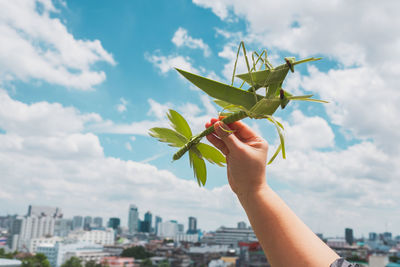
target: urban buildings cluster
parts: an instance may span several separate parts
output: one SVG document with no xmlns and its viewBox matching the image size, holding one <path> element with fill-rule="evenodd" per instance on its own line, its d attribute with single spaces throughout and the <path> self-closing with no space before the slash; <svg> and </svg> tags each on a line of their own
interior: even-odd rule
<svg viewBox="0 0 400 267">
<path fill-rule="evenodd" d="M 118 267 L 127 267 L 142 266 L 145 259 L 155 266 L 161 263 L 167 263 L 172 266 L 270 266 L 252 229 L 244 222 L 237 223 L 237 227 L 219 227 L 216 231 L 206 232 L 198 229 L 196 217 L 189 217 L 186 232 L 183 224 L 173 220 L 165 221 L 159 216 L 153 216 L 150 210 L 144 214 L 143 221 L 139 217 L 139 208 L 133 204 L 128 207 L 127 225 L 122 227 L 120 218 L 112 217 L 104 225 L 102 217 L 76 216 L 72 218 L 64 218 L 61 209 L 56 207 L 29 206 L 26 215 L 21 216 L 15 215 L 0 216 L 0 249 L 32 254 L 42 253 L 48 258 L 51 267 L 60 267 L 67 261 L 73 257 L 80 259 L 83 264 L 94 262 L 103 266 Z M 400 260 L 400 236 L 393 237 L 391 232 L 379 233 L 371 232 L 368 238 L 355 238 L 352 228 L 345 228 L 344 237 L 326 238 L 321 234 L 316 234 L 340 255 L 350 260 L 359 262 L 362 266 L 376 267 L 397 266 L 395 261 Z M 134 247 L 142 247 L 150 256 L 146 259 L 141 258 L 127 257 L 125 252 Z M 0 259 L 0 266 L 20 266 L 5 260 Z"/>
</svg>

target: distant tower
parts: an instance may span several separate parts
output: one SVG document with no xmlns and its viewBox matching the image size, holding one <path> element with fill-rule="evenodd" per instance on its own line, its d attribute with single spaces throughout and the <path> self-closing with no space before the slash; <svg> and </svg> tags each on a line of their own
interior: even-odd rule
<svg viewBox="0 0 400 267">
<path fill-rule="evenodd" d="M 91 216 L 87 216 L 85 217 L 84 218 L 84 229 L 86 230 L 90 229 L 90 225 L 92 224 L 92 218 Z"/>
<path fill-rule="evenodd" d="M 128 225 L 129 233 L 132 234 L 136 233 L 138 230 L 139 216 L 138 209 L 136 205 L 131 204 L 129 207 L 128 218 Z"/>
<path fill-rule="evenodd" d="M 345 231 L 345 238 L 346 242 L 350 245 L 352 245 L 354 241 L 353 233 L 353 229 L 349 228 L 346 228 Z"/>
<path fill-rule="evenodd" d="M 247 227 L 246 223 L 242 221 L 243 222 L 238 222 L 237 227 L 239 229 L 246 229 Z"/>
<path fill-rule="evenodd" d="M 116 231 L 117 231 L 120 225 L 120 219 L 115 217 L 111 218 L 110 218 L 108 222 L 108 227 L 112 228 Z"/>
<path fill-rule="evenodd" d="M 100 217 L 95 217 L 93 220 L 94 225 L 96 225 L 98 227 L 102 227 L 103 225 L 103 219 Z"/>
<path fill-rule="evenodd" d="M 152 213 L 149 211 L 145 213 L 144 220 L 144 232 L 146 232 L 150 233 L 152 229 Z"/>
<path fill-rule="evenodd" d="M 158 231 L 159 225 L 162 221 L 162 218 L 158 216 L 155 216 L 155 232 L 157 235 Z"/>
<path fill-rule="evenodd" d="M 73 230 L 80 229 L 84 228 L 83 227 L 83 217 L 81 216 L 74 216 L 73 219 Z"/>
<path fill-rule="evenodd" d="M 197 233 L 197 219 L 194 217 L 189 217 L 188 222 L 188 229 L 187 233 L 189 234 L 193 234 Z"/>
</svg>

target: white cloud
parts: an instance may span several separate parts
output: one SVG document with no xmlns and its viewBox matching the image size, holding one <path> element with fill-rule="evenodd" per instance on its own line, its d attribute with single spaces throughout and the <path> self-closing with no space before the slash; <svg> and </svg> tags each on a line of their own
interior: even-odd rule
<svg viewBox="0 0 400 267">
<path fill-rule="evenodd" d="M 198 187 L 194 179 L 186 180 L 180 179 L 169 171 L 161 170 L 149 164 L 123 160 L 105 156 L 97 136 L 91 133 L 84 133 L 88 118 L 96 117 L 91 114 L 82 114 L 75 109 L 45 102 L 26 104 L 9 97 L 5 91 L 1 91 L 0 107 L 9 107 L 11 112 L 0 112 L 0 128 L 6 132 L 0 135 L 0 185 L 0 200 L 6 201 L 7 205 L 0 207 L 2 213 L 12 210 L 23 214 L 28 204 L 49 204 L 62 207 L 68 217 L 78 214 L 93 215 L 107 217 L 115 216 L 126 218 L 128 204 L 133 203 L 139 206 L 142 212 L 149 210 L 165 219 L 176 219 L 185 224 L 189 215 L 196 216 L 202 229 L 215 229 L 221 224 L 232 225 L 236 222 L 242 220 L 245 216 L 233 194 L 227 185 L 210 190 Z M 39 121 L 51 121 L 47 123 L 38 123 L 33 131 L 25 116 L 35 118 Z M 57 119 L 72 127 L 60 127 L 52 118 L 52 114 L 57 114 Z M 93 209 L 94 203 L 102 209 Z M 14 197 L 24 195 L 24 198 Z"/>
<path fill-rule="evenodd" d="M 13 1 L 0 1 L 0 36 L 2 41 L 0 47 L 0 82 L 15 80 L 28 81 L 32 79 L 44 80 L 49 83 L 56 84 L 76 89 L 87 90 L 104 81 L 106 77 L 105 72 L 92 70 L 92 66 L 98 62 L 103 61 L 114 65 L 116 64 L 111 54 L 106 51 L 98 40 L 79 40 L 69 33 L 65 25 L 57 18 L 52 15 L 58 12 L 50 1 L 32 1 L 17 0 Z M 36 8 L 37 4 L 42 4 L 41 13 Z"/>
<path fill-rule="evenodd" d="M 159 69 L 162 74 L 165 74 L 175 68 L 179 68 L 194 73 L 199 73 L 199 70 L 192 66 L 191 59 L 188 57 L 186 57 L 178 55 L 171 55 L 167 56 L 161 55 L 159 51 L 157 51 L 152 54 L 147 53 L 145 54 L 145 58 L 157 68 Z"/>
<path fill-rule="evenodd" d="M 120 98 L 120 101 L 121 103 L 117 105 L 117 109 L 119 113 L 120 112 L 121 113 L 126 111 L 127 109 L 126 107 L 128 103 L 124 98 Z"/>
<path fill-rule="evenodd" d="M 192 49 L 198 49 L 203 50 L 204 56 L 207 57 L 211 55 L 211 52 L 209 47 L 207 44 L 206 45 L 202 39 L 197 39 L 193 38 L 189 35 L 187 30 L 181 27 L 179 27 L 177 31 L 175 33 L 172 39 L 172 42 L 178 47 L 188 47 Z"/>
</svg>

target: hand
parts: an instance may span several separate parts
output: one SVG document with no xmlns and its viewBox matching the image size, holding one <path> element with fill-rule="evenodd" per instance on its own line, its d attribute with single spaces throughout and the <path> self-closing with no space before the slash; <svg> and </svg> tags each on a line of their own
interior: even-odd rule
<svg viewBox="0 0 400 267">
<path fill-rule="evenodd" d="M 261 137 L 257 135 L 254 131 L 241 121 L 234 122 L 228 126 L 216 119 L 212 119 L 205 127 L 209 127 L 214 123 L 215 133 L 208 135 L 207 139 L 226 156 L 228 180 L 232 190 L 240 197 L 246 197 L 250 194 L 257 192 L 267 186 L 265 175 L 265 169 L 267 162 L 268 143 Z"/>
</svg>

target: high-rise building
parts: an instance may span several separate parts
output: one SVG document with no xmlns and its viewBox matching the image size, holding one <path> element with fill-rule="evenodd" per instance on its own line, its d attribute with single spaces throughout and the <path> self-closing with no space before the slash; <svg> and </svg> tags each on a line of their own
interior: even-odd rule
<svg viewBox="0 0 400 267">
<path fill-rule="evenodd" d="M 73 219 L 73 230 L 80 229 L 84 228 L 83 227 L 83 217 L 81 216 L 74 216 Z"/>
<path fill-rule="evenodd" d="M 84 229 L 90 229 L 90 227 L 92 223 L 92 218 L 91 216 L 88 216 L 84 217 Z"/>
<path fill-rule="evenodd" d="M 54 234 L 55 236 L 64 237 L 68 235 L 73 229 L 73 220 L 69 219 L 56 219 L 54 229 Z"/>
<path fill-rule="evenodd" d="M 172 221 L 162 222 L 158 223 L 158 229 L 157 236 L 163 237 L 166 238 L 173 238 L 177 235 L 178 231 L 178 225 L 176 221 L 170 220 Z"/>
<path fill-rule="evenodd" d="M 392 240 L 392 233 L 390 232 L 384 232 L 383 235 L 383 239 L 384 241 L 388 241 Z"/>
<path fill-rule="evenodd" d="M 148 212 L 146 212 L 144 216 L 144 220 L 146 223 L 145 222 L 146 228 L 145 226 L 146 230 L 145 228 L 146 231 L 144 231 L 149 233 L 152 232 L 152 214 L 149 210 Z"/>
<path fill-rule="evenodd" d="M 188 220 L 188 229 L 187 233 L 189 234 L 193 234 L 197 233 L 197 219 L 194 217 L 189 217 Z"/>
<path fill-rule="evenodd" d="M 240 222 L 238 222 L 237 227 L 239 229 L 246 229 L 247 227 L 246 223 L 242 221 Z"/>
<path fill-rule="evenodd" d="M 184 225 L 182 224 L 178 224 L 178 233 L 184 233 Z"/>
<path fill-rule="evenodd" d="M 120 219 L 115 217 L 111 218 L 110 218 L 108 222 L 108 227 L 115 229 L 113 230 L 118 230 L 118 229 L 120 225 Z"/>
<path fill-rule="evenodd" d="M 374 232 L 370 232 L 369 235 L 369 240 L 371 241 L 375 241 L 379 238 L 378 237 L 377 233 Z"/>
<path fill-rule="evenodd" d="M 95 217 L 93 220 L 93 224 L 97 227 L 102 227 L 103 225 L 103 219 L 100 217 Z"/>
<path fill-rule="evenodd" d="M 128 225 L 129 233 L 132 234 L 136 233 L 139 229 L 138 230 L 139 216 L 138 209 L 136 205 L 131 204 L 129 207 L 128 218 Z"/>
<path fill-rule="evenodd" d="M 353 231 L 354 230 L 350 228 L 346 228 L 345 231 L 345 238 L 346 242 L 350 245 L 352 245 L 354 241 Z"/>
<path fill-rule="evenodd" d="M 155 216 L 155 231 L 154 231 L 157 235 L 158 231 L 158 225 L 162 222 L 162 218 L 158 216 Z"/>
</svg>

